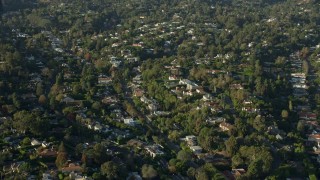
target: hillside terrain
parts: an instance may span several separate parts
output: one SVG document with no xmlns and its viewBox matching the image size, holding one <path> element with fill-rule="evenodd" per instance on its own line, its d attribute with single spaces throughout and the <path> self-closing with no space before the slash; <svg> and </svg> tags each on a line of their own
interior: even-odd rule
<svg viewBox="0 0 320 180">
<path fill-rule="evenodd" d="M 224 179 L 305 179 L 316 180 L 320 175 L 320 127 L 319 123 L 320 107 L 320 2 L 313 0 L 113 0 L 2 0 L 0 6 L 0 165 L 0 179 L 160 179 L 189 180 Z"/>
</svg>

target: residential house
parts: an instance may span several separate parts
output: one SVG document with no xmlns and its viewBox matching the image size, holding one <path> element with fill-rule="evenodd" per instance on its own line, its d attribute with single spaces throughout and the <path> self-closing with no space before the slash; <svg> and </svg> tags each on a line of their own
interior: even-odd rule
<svg viewBox="0 0 320 180">
<path fill-rule="evenodd" d="M 139 62 L 138 61 L 138 57 L 129 57 L 125 59 L 127 60 L 126 61 L 129 63 Z"/>
<path fill-rule="evenodd" d="M 126 180 L 142 180 L 142 177 L 137 173 L 139 172 L 132 172 L 130 174 L 129 172 L 128 178 L 127 176 Z"/>
<path fill-rule="evenodd" d="M 196 146 L 197 144 L 197 140 L 196 136 L 192 135 L 189 135 L 185 137 L 185 141 L 187 142 L 188 146 L 192 147 L 190 146 Z"/>
<path fill-rule="evenodd" d="M 207 70 L 207 73 L 210 74 L 214 74 L 223 73 L 225 71 L 219 70 Z"/>
<path fill-rule="evenodd" d="M 178 99 L 182 99 L 183 92 L 184 92 L 182 88 L 178 87 L 176 87 L 176 88 L 171 90 L 171 92 L 175 94 L 176 95 Z"/>
<path fill-rule="evenodd" d="M 231 130 L 233 126 L 230 124 L 225 122 L 221 122 L 223 123 L 220 123 L 219 127 L 220 127 L 222 131 L 230 131 Z"/>
<path fill-rule="evenodd" d="M 242 85 L 238 83 L 235 83 L 230 85 L 230 89 L 242 90 L 243 88 L 243 86 Z"/>
<path fill-rule="evenodd" d="M 158 116 L 166 116 L 170 115 L 170 112 L 164 111 L 157 111 L 153 112 L 153 115 Z"/>
<path fill-rule="evenodd" d="M 98 84 L 102 84 L 106 85 L 111 83 L 112 81 L 112 77 L 102 77 L 104 76 L 98 78 Z"/>
<path fill-rule="evenodd" d="M 282 136 L 279 134 L 277 134 L 276 137 L 277 140 L 283 140 L 284 139 L 283 136 Z"/>
<path fill-rule="evenodd" d="M 319 143 L 320 141 L 320 134 L 310 134 L 308 137 L 308 141 L 315 142 Z"/>
<path fill-rule="evenodd" d="M 310 111 L 311 109 L 312 108 L 308 105 L 298 105 L 294 107 L 295 110 L 300 111 Z"/>
<path fill-rule="evenodd" d="M 50 175 L 52 174 L 47 173 L 43 173 L 42 176 L 42 180 L 53 180 L 54 178 Z"/>
<path fill-rule="evenodd" d="M 212 113 L 213 112 L 222 112 L 222 108 L 223 110 L 222 106 L 217 102 L 207 101 L 203 103 L 203 107 L 209 107 Z"/>
<path fill-rule="evenodd" d="M 308 91 L 307 93 L 306 89 L 299 88 L 295 88 L 293 91 L 293 95 L 296 97 L 303 97 L 308 95 Z"/>
<path fill-rule="evenodd" d="M 136 76 L 132 79 L 133 84 L 134 83 L 141 84 L 142 80 L 141 81 L 142 76 L 140 75 L 138 75 Z"/>
<path fill-rule="evenodd" d="M 95 132 L 96 131 L 101 132 L 103 128 L 101 124 L 100 123 L 96 123 L 93 128 Z"/>
<path fill-rule="evenodd" d="M 53 158 L 57 156 L 58 152 L 56 150 L 52 149 L 46 149 L 42 150 L 40 153 L 39 151 L 39 156 L 43 158 L 51 158 L 52 157 Z"/>
<path fill-rule="evenodd" d="M 126 118 L 124 120 L 123 118 L 123 122 L 127 125 L 132 126 L 134 126 L 136 122 L 132 119 L 134 118 Z"/>
<path fill-rule="evenodd" d="M 221 123 L 226 121 L 226 119 L 222 117 L 212 117 L 214 118 L 209 118 L 205 121 L 210 124 L 214 124 Z"/>
<path fill-rule="evenodd" d="M 69 80 L 73 78 L 74 76 L 74 74 L 69 72 L 66 72 L 66 74 L 65 72 L 63 76 L 65 80 Z"/>
<path fill-rule="evenodd" d="M 174 81 L 179 79 L 179 77 L 175 75 L 170 75 L 168 79 L 170 80 L 168 81 Z"/>
<path fill-rule="evenodd" d="M 183 95 L 188 96 L 193 96 L 193 92 L 191 91 L 183 91 Z"/>
<path fill-rule="evenodd" d="M 52 144 L 50 143 L 46 143 L 48 142 L 44 141 L 41 143 L 42 147 L 46 148 L 50 146 Z"/>
<path fill-rule="evenodd" d="M 260 109 L 258 108 L 250 107 L 246 106 L 248 107 L 242 107 L 242 111 L 244 111 L 250 113 L 255 113 L 260 112 Z"/>
<path fill-rule="evenodd" d="M 94 123 L 92 122 L 87 122 L 87 128 L 89 129 L 93 129 L 94 127 Z"/>
<path fill-rule="evenodd" d="M 238 168 L 240 169 L 232 169 L 231 173 L 236 177 L 238 177 L 246 173 L 246 171 L 242 168 Z"/>
<path fill-rule="evenodd" d="M 309 128 L 310 130 L 314 129 L 320 131 L 320 127 L 317 121 L 313 120 L 314 121 L 306 121 L 304 122 L 305 126 Z"/>
<path fill-rule="evenodd" d="M 193 90 L 198 88 L 199 86 L 195 83 L 187 79 L 181 79 L 179 82 L 180 85 L 185 85 L 188 87 L 185 89 L 189 90 Z"/>
<path fill-rule="evenodd" d="M 202 149 L 203 150 L 200 146 L 190 146 L 190 148 L 194 154 L 197 154 L 195 155 L 202 153 Z"/>
<path fill-rule="evenodd" d="M 207 93 L 205 95 L 204 93 L 202 100 L 205 101 L 210 101 L 214 98 L 210 95 L 212 94 Z"/>
<path fill-rule="evenodd" d="M 301 112 L 299 113 L 299 117 L 300 119 L 309 120 L 316 120 L 317 119 L 317 115 L 315 113 L 309 112 Z"/>
<path fill-rule="evenodd" d="M 293 88 L 297 88 L 308 89 L 308 86 L 305 84 L 299 83 L 295 83 L 297 84 L 293 84 Z"/>
<path fill-rule="evenodd" d="M 36 94 L 35 96 L 33 93 L 28 93 L 26 94 L 22 94 L 21 97 L 23 100 L 29 102 L 37 100 Z"/>
<path fill-rule="evenodd" d="M 145 143 L 143 141 L 136 139 L 132 139 L 128 141 L 127 144 L 128 146 L 132 146 L 137 148 L 140 149 L 144 148 L 145 147 Z"/>
<path fill-rule="evenodd" d="M 121 50 L 121 55 L 127 57 L 127 56 L 131 56 L 131 50 L 125 49 L 127 50 Z"/>
<path fill-rule="evenodd" d="M 66 167 L 61 168 L 62 173 L 68 173 L 75 172 L 79 173 L 83 172 L 83 168 L 78 164 L 71 163 Z"/>
<path fill-rule="evenodd" d="M 144 95 L 145 91 L 142 89 L 138 88 L 134 90 L 133 95 L 135 97 L 142 97 Z"/>
<path fill-rule="evenodd" d="M 69 174 L 69 178 L 72 180 L 92 180 L 92 178 L 85 176 L 81 176 L 83 175 L 73 172 L 72 172 Z"/>
<path fill-rule="evenodd" d="M 148 153 L 149 153 L 152 158 L 156 158 L 154 157 L 158 156 L 164 155 L 164 152 L 160 150 L 160 146 L 158 145 L 149 145 L 151 146 L 146 146 L 145 149 L 147 152 Z"/>
<path fill-rule="evenodd" d="M 31 144 L 33 146 L 38 146 L 42 144 L 41 142 L 36 139 L 32 139 Z"/>
<path fill-rule="evenodd" d="M 121 65 L 122 61 L 119 59 L 115 57 L 111 57 L 110 63 L 111 63 L 113 67 L 119 67 Z"/>
<path fill-rule="evenodd" d="M 69 104 L 73 103 L 76 101 L 72 98 L 67 96 L 61 100 L 62 103 Z"/>
<path fill-rule="evenodd" d="M 131 45 L 134 47 L 142 47 L 143 45 L 143 43 L 135 43 Z"/>
<path fill-rule="evenodd" d="M 196 89 L 196 93 L 201 94 L 199 95 L 203 95 L 208 94 L 204 91 L 203 87 L 200 87 Z"/>
<path fill-rule="evenodd" d="M 270 134 L 276 135 L 281 133 L 285 133 L 283 131 L 279 130 L 277 126 L 273 125 L 274 126 L 270 126 L 267 128 L 267 132 Z"/>
<path fill-rule="evenodd" d="M 140 98 L 141 102 L 145 103 L 149 103 L 150 101 L 147 97 L 143 96 Z"/>
<path fill-rule="evenodd" d="M 291 73 L 291 77 L 299 78 L 303 79 L 307 78 L 306 77 L 305 73 Z"/>
<path fill-rule="evenodd" d="M 106 97 L 105 97 L 100 101 L 104 104 L 111 104 L 119 102 L 118 101 L 117 97 L 113 96 L 108 96 Z"/>
</svg>

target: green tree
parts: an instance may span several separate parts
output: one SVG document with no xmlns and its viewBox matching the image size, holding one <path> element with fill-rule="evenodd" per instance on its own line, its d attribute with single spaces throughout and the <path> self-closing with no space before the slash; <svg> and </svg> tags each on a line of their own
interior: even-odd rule
<svg viewBox="0 0 320 180">
<path fill-rule="evenodd" d="M 12 101 L 15 107 L 19 109 L 21 106 L 21 102 L 16 93 L 13 93 L 12 96 Z"/>
<path fill-rule="evenodd" d="M 107 151 L 106 147 L 103 145 L 99 143 L 97 143 L 93 148 L 93 156 L 95 163 L 99 164 L 103 164 L 102 163 L 107 161 L 108 157 L 106 153 Z"/>
<path fill-rule="evenodd" d="M 25 145 L 26 146 L 30 145 L 31 141 L 29 137 L 25 137 L 22 141 L 22 145 Z"/>
<path fill-rule="evenodd" d="M 32 120 L 29 124 L 29 129 L 31 133 L 38 136 L 42 136 L 46 134 L 48 132 L 49 128 L 49 124 L 46 120 L 46 119 L 38 117 L 34 117 L 36 118 Z"/>
<path fill-rule="evenodd" d="M 16 112 L 13 116 L 13 127 L 17 129 L 18 131 L 23 132 L 24 132 L 30 129 L 31 124 L 32 126 L 32 121 L 36 119 L 36 116 L 34 114 L 30 113 L 29 112 L 24 110 L 25 111 L 20 111 Z"/>
<path fill-rule="evenodd" d="M 50 99 L 49 104 L 51 109 L 56 109 L 58 105 L 58 102 L 56 101 L 54 96 L 53 95 Z"/>
<path fill-rule="evenodd" d="M 174 141 L 178 140 L 179 136 L 180 136 L 179 131 L 175 130 L 171 131 L 169 131 L 168 137 L 169 139 Z"/>
<path fill-rule="evenodd" d="M 247 174 L 249 178 L 258 178 L 262 171 L 262 166 L 263 162 L 261 160 L 258 160 L 251 162 L 248 168 L 248 170 L 246 174 Z"/>
<path fill-rule="evenodd" d="M 306 59 L 309 54 L 309 52 L 310 52 L 308 47 L 303 47 L 301 51 L 300 50 L 300 55 L 302 59 Z"/>
<path fill-rule="evenodd" d="M 119 178 L 120 170 L 119 166 L 115 163 L 113 161 L 109 161 L 104 163 L 101 165 L 101 174 L 107 179 L 117 179 Z"/>
<path fill-rule="evenodd" d="M 177 159 L 178 159 L 185 162 L 191 160 L 192 158 L 192 153 L 188 151 L 184 150 L 180 150 L 177 155 Z"/>
<path fill-rule="evenodd" d="M 63 83 L 63 75 L 64 74 L 60 73 L 56 76 L 56 80 L 55 84 L 59 86 L 61 86 Z"/>
<path fill-rule="evenodd" d="M 37 83 L 36 90 L 36 95 L 39 96 L 43 94 L 44 92 L 44 88 L 42 83 Z"/>
<path fill-rule="evenodd" d="M 283 119 L 287 119 L 289 115 L 288 111 L 286 110 L 282 110 L 281 115 L 281 116 Z"/>
<path fill-rule="evenodd" d="M 205 164 L 197 169 L 196 176 L 195 176 L 197 180 L 208 179 L 215 179 L 220 180 L 225 179 L 219 171 L 214 167 L 212 163 L 205 163 Z"/>
<path fill-rule="evenodd" d="M 225 142 L 226 150 L 229 155 L 230 156 L 236 155 L 234 154 L 237 152 L 238 148 L 238 144 L 236 138 L 233 136 L 232 136 L 226 141 Z"/>
<path fill-rule="evenodd" d="M 259 60 L 258 59 L 255 63 L 255 69 L 254 74 L 257 78 L 257 76 L 261 76 L 262 74 L 262 67 Z"/>
<path fill-rule="evenodd" d="M 293 109 L 293 105 L 292 100 L 289 100 L 289 110 L 292 111 Z"/>
<path fill-rule="evenodd" d="M 309 71 L 310 68 L 309 63 L 308 61 L 304 60 L 302 66 L 302 71 L 307 75 Z"/>
<path fill-rule="evenodd" d="M 158 176 L 158 175 L 157 171 L 153 168 L 153 166 L 148 164 L 144 164 L 142 167 L 141 171 L 142 175 L 143 178 L 148 179 L 152 179 Z"/>
<path fill-rule="evenodd" d="M 190 167 L 187 172 L 188 177 L 193 178 L 195 177 L 196 173 L 196 169 L 192 167 Z"/>
<path fill-rule="evenodd" d="M 198 141 L 201 147 L 203 147 L 205 150 L 210 151 L 214 148 L 215 148 L 217 144 L 215 131 L 211 128 L 210 128 L 205 127 L 201 129 L 198 137 Z"/>
<path fill-rule="evenodd" d="M 99 111 L 101 108 L 101 103 L 99 102 L 94 102 L 92 105 L 92 109 L 96 110 L 94 111 Z"/>
<path fill-rule="evenodd" d="M 58 153 L 57 157 L 55 161 L 55 163 L 58 168 L 62 168 L 64 166 L 68 159 L 68 154 L 65 147 L 63 142 L 61 142 L 58 149 Z"/>
<path fill-rule="evenodd" d="M 47 103 L 47 99 L 45 95 L 42 94 L 42 96 L 41 94 L 38 100 L 39 104 L 44 105 Z"/>
<path fill-rule="evenodd" d="M 75 148 L 75 155 L 79 157 L 81 157 L 81 156 L 83 153 L 84 149 L 84 145 L 80 143 L 81 144 L 77 144 Z"/>
<path fill-rule="evenodd" d="M 203 169 L 199 170 L 198 171 L 196 174 L 196 180 L 209 180 L 209 176 L 207 172 Z"/>
<path fill-rule="evenodd" d="M 74 84 L 72 88 L 72 91 L 73 95 L 79 95 L 80 94 L 82 89 L 81 90 L 81 86 L 77 83 L 78 84 Z"/>
<path fill-rule="evenodd" d="M 305 125 L 303 121 L 299 121 L 297 124 L 297 131 L 301 132 L 299 133 L 304 133 L 305 131 Z"/>
<path fill-rule="evenodd" d="M 273 158 L 270 152 L 266 147 L 246 146 L 242 146 L 238 151 L 234 157 L 233 155 L 232 162 L 232 167 L 237 167 L 240 165 L 246 165 L 250 167 L 251 169 L 251 173 L 247 173 L 251 176 L 254 172 L 259 171 L 259 172 L 256 177 L 260 178 L 265 175 L 271 170 L 271 166 L 273 162 Z M 261 168 L 262 169 L 257 169 L 257 168 Z"/>
<path fill-rule="evenodd" d="M 240 119 L 236 119 L 235 122 L 235 128 L 238 133 L 238 135 L 241 137 L 245 137 L 243 136 L 247 135 L 249 129 L 248 125 L 245 121 Z"/>
<path fill-rule="evenodd" d="M 102 179 L 102 177 L 100 173 L 96 172 L 94 173 L 93 173 L 92 177 L 94 180 L 98 180 Z"/>
</svg>

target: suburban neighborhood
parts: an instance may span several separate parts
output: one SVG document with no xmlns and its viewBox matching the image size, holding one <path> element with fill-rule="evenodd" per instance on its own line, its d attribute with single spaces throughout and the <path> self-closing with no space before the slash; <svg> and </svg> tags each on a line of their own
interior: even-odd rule
<svg viewBox="0 0 320 180">
<path fill-rule="evenodd" d="M 238 179 L 305 179 L 316 180 L 320 175 L 320 127 L 319 123 L 320 103 L 320 27 L 319 2 L 312 0 L 273 1 L 269 0 L 253 1 L 236 0 L 222 1 L 180 1 L 94 0 L 86 1 L 64 0 L 55 1 L 39 0 L 2 0 L 1 4 L 0 39 L 0 179 L 54 180 L 59 179 L 81 180 L 106 179 L 171 179 L 175 180 Z"/>
</svg>

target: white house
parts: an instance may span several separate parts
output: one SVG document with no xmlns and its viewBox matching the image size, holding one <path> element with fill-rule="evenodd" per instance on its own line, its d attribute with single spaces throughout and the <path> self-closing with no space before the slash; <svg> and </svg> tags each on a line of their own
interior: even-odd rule
<svg viewBox="0 0 320 180">
<path fill-rule="evenodd" d="M 125 124 L 132 126 L 136 125 L 135 124 L 135 120 L 134 122 L 133 118 L 126 118 L 123 120 Z"/>
<path fill-rule="evenodd" d="M 202 148 L 199 146 L 191 146 L 190 148 L 193 152 L 195 154 L 200 154 L 202 152 Z"/>
<path fill-rule="evenodd" d="M 187 85 L 187 90 L 193 90 L 199 87 L 198 86 L 196 83 L 195 83 L 187 79 L 181 79 L 179 82 L 180 85 Z"/>
<path fill-rule="evenodd" d="M 213 99 L 211 95 L 207 93 L 208 94 L 203 95 L 203 96 L 202 100 L 205 101 L 209 101 Z"/>
<path fill-rule="evenodd" d="M 155 158 L 156 156 L 160 156 L 164 154 L 164 152 L 162 152 L 159 148 L 159 146 L 155 145 L 152 145 L 145 147 L 145 150 L 149 153 L 151 157 Z"/>
<path fill-rule="evenodd" d="M 153 103 L 151 103 L 148 105 L 148 109 L 151 111 L 156 111 L 157 109 L 157 105 Z"/>
<path fill-rule="evenodd" d="M 73 98 L 69 97 L 66 97 L 60 101 L 67 104 L 69 103 L 73 103 L 75 100 Z"/>
<path fill-rule="evenodd" d="M 32 139 L 31 144 L 32 146 L 36 146 L 41 145 L 41 142 L 36 139 Z"/>
<path fill-rule="evenodd" d="M 103 127 L 98 123 L 96 125 L 95 123 L 94 129 L 95 131 L 99 131 L 100 132 L 101 131 Z"/>
</svg>

